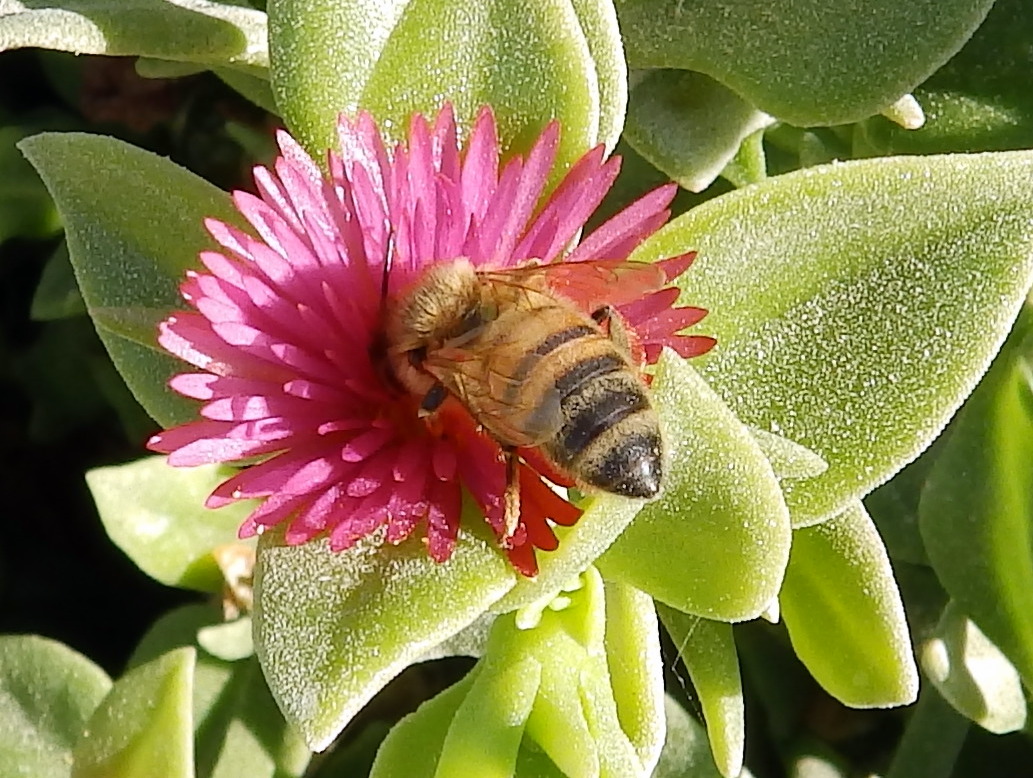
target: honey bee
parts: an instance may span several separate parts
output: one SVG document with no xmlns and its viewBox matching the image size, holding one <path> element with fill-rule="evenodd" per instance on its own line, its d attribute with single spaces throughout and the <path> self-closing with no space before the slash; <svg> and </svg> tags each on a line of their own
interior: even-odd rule
<svg viewBox="0 0 1033 778">
<path fill-rule="evenodd" d="M 432 414 L 451 395 L 459 400 L 475 420 L 500 445 L 507 465 L 507 484 L 504 501 L 506 538 L 511 537 L 519 521 L 518 447 L 536 447 L 552 465 L 582 485 L 628 497 L 649 498 L 658 494 L 663 476 L 663 448 L 658 417 L 651 404 L 626 326 L 615 308 L 667 283 L 663 270 L 654 265 L 624 261 L 604 261 L 531 265 L 512 269 L 479 270 L 462 258 L 432 266 L 385 308 L 386 363 L 399 383 L 421 400 L 421 413 Z"/>
</svg>

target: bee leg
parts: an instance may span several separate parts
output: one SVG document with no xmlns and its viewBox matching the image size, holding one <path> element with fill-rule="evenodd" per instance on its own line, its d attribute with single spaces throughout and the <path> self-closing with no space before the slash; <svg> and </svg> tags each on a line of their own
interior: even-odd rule
<svg viewBox="0 0 1033 778">
<path fill-rule="evenodd" d="M 610 305 L 606 305 L 592 312 L 592 319 L 604 329 L 612 342 L 626 355 L 631 355 L 631 346 L 624 320 L 616 310 Z"/>
<path fill-rule="evenodd" d="M 506 466 L 507 481 L 504 496 L 504 524 L 505 532 L 502 543 L 506 546 L 515 533 L 519 523 L 520 513 L 520 499 L 518 458 L 514 450 L 506 448 L 502 450 Z"/>
<path fill-rule="evenodd" d="M 418 413 L 421 418 L 429 415 L 438 409 L 444 402 L 448 395 L 447 390 L 442 383 L 437 382 L 428 391 L 422 399 Z"/>
</svg>

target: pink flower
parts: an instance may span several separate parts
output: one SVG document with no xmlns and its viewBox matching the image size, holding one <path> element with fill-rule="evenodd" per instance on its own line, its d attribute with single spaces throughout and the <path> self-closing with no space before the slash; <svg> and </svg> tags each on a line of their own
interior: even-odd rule
<svg viewBox="0 0 1033 778">
<path fill-rule="evenodd" d="M 577 235 L 615 180 L 620 162 L 597 147 L 583 156 L 543 202 L 560 132 L 555 121 L 546 128 L 526 158 L 512 157 L 500 168 L 499 142 L 491 109 L 481 110 L 464 149 L 458 142 L 452 109 L 443 109 L 431 128 L 422 116 L 413 117 L 407 145 L 386 149 L 369 114 L 338 122 L 341 154 L 329 153 L 328 178 L 286 133 L 277 136 L 282 154 L 271 169 L 255 168 L 258 196 L 236 191 L 234 201 L 256 235 L 211 219 L 205 225 L 224 250 L 201 252 L 204 271 L 189 271 L 180 291 L 192 310 L 173 314 L 160 325 L 160 345 L 200 370 L 176 376 L 170 383 L 175 392 L 204 402 L 200 420 L 156 434 L 147 444 L 177 467 L 219 462 L 250 463 L 212 493 L 205 505 L 215 508 L 240 499 L 265 498 L 240 529 L 241 538 L 285 522 L 285 541 L 295 545 L 325 534 L 336 551 L 380 530 L 389 543 L 399 543 L 421 527 L 432 559 L 447 561 L 456 543 L 464 487 L 481 509 L 520 573 L 536 573 L 535 549 L 552 550 L 558 545 L 551 524 L 572 525 L 581 513 L 545 483 L 572 484 L 533 449 L 519 450 L 519 524 L 506 528 L 504 514 L 507 473 L 500 447 L 454 397 L 427 414 L 421 398 L 399 385 L 378 355 L 384 336 L 384 310 L 431 265 L 466 257 L 477 270 L 514 268 L 525 264 L 621 260 L 667 220 L 675 185 L 664 186 L 643 197 L 572 248 Z M 687 358 L 707 351 L 714 340 L 678 333 L 704 316 L 702 309 L 673 307 L 679 290 L 661 287 L 689 267 L 692 254 L 663 261 L 661 283 L 617 307 L 643 361 L 654 362 L 665 344 Z M 570 285 L 570 301 L 591 313 L 599 289 Z"/>
</svg>

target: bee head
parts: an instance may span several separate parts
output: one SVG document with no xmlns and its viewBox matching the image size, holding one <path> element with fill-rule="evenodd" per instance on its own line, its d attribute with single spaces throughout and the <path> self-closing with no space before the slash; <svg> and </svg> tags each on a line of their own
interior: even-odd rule
<svg viewBox="0 0 1033 778">
<path fill-rule="evenodd" d="M 467 259 L 461 258 L 451 261 L 437 264 L 430 268 L 403 292 L 394 304 L 389 305 L 387 327 L 390 350 L 409 351 L 419 348 L 432 349 L 471 330 L 484 322 L 481 285 L 472 264 Z"/>
</svg>

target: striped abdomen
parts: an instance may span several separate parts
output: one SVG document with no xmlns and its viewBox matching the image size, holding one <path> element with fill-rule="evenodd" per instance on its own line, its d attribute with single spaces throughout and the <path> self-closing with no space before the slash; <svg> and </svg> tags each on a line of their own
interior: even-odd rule
<svg viewBox="0 0 1033 778">
<path fill-rule="evenodd" d="M 655 496 L 659 492 L 662 475 L 662 445 L 658 419 L 642 383 L 626 357 L 595 323 L 562 307 L 536 311 L 532 326 L 543 334 L 535 347 L 522 361 L 528 370 L 523 389 L 531 397 L 539 398 L 538 412 L 554 413 L 558 402 L 559 427 L 539 447 L 559 466 L 587 485 L 625 496 L 643 498 Z"/>
</svg>

